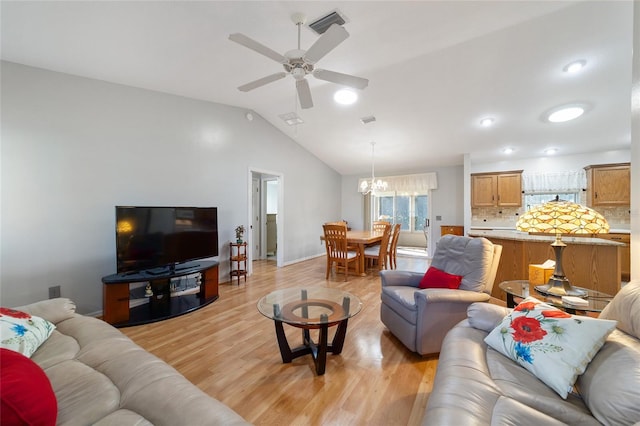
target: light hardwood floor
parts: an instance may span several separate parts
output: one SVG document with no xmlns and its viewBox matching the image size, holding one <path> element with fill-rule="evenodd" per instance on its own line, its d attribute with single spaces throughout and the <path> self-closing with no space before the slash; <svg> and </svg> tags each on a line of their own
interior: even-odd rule
<svg viewBox="0 0 640 426">
<path fill-rule="evenodd" d="M 209 306 L 177 318 L 146 325 L 120 329 L 142 347 L 169 363 L 205 392 L 229 406 L 250 422 L 259 425 L 414 425 L 420 423 L 432 385 L 437 363 L 437 357 L 422 357 L 409 351 L 389 333 L 379 319 L 380 295 L 380 277 L 373 271 L 365 277 L 350 277 L 345 284 L 342 274 L 325 279 L 325 257 L 318 258 L 281 268 L 270 261 L 254 261 L 254 274 L 239 285 L 226 283 L 220 285 L 220 298 Z M 273 322 L 260 314 L 255 307 L 258 299 L 274 289 L 301 286 L 324 286 L 346 290 L 358 296 L 363 302 L 363 310 L 349 322 L 343 353 L 339 355 L 328 354 L 325 376 L 316 376 L 311 356 L 299 357 L 289 364 L 282 363 L 276 340 Z M 426 271 L 428 260 L 398 257 L 398 269 Z M 301 330 L 284 325 L 291 346 L 297 346 L 301 340 Z"/>
</svg>

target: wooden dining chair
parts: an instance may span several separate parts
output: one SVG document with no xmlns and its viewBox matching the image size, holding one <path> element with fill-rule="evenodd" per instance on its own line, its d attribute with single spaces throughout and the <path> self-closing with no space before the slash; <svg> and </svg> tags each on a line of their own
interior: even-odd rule
<svg viewBox="0 0 640 426">
<path fill-rule="evenodd" d="M 384 232 L 389 225 L 390 227 L 390 223 L 386 221 L 374 221 L 373 223 L 372 230 L 375 232 Z"/>
<path fill-rule="evenodd" d="M 397 246 L 400 232 L 401 224 L 395 224 L 392 229 L 389 244 L 389 248 L 387 254 L 387 264 L 389 267 L 389 269 L 396 269 L 397 265 Z"/>
<path fill-rule="evenodd" d="M 390 236 L 391 230 L 391 224 L 387 222 L 381 222 L 387 225 L 383 228 L 382 233 L 383 236 L 380 244 L 375 245 L 365 248 L 364 252 L 365 260 L 370 261 L 377 266 L 378 270 L 387 269 L 387 253 L 389 245 Z"/>
<path fill-rule="evenodd" d="M 341 267 L 344 271 L 345 277 L 346 282 L 350 263 L 354 263 L 356 274 L 360 274 L 359 267 L 359 262 L 360 256 L 358 250 L 349 250 L 347 242 L 347 228 L 346 224 L 332 224 L 328 223 L 323 225 L 325 245 L 326 245 L 327 260 L 326 279 L 328 279 L 334 264 L 336 265 L 336 275 Z"/>
</svg>

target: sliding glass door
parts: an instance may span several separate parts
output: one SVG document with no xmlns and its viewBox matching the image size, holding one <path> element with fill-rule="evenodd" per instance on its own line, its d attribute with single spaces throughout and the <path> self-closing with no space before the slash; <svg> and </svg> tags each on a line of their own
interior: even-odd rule
<svg viewBox="0 0 640 426">
<path fill-rule="evenodd" d="M 374 197 L 373 214 L 374 220 L 386 220 L 394 224 L 400 223 L 402 232 L 417 232 L 422 233 L 429 217 L 428 212 L 428 194 L 417 194 L 411 195 L 392 193 L 380 193 Z"/>
</svg>

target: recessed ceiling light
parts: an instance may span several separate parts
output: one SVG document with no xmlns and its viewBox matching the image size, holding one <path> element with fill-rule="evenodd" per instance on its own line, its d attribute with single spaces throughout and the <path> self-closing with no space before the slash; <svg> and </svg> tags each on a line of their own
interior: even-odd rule
<svg viewBox="0 0 640 426">
<path fill-rule="evenodd" d="M 563 69 L 564 72 L 571 73 L 576 73 L 583 69 L 586 65 L 586 60 L 577 60 L 566 65 Z"/>
<path fill-rule="evenodd" d="M 358 94 L 353 91 L 348 89 L 340 89 L 334 93 L 334 101 L 342 105 L 350 105 L 356 102 L 358 98 Z"/>
<path fill-rule="evenodd" d="M 554 123 L 559 123 L 569 121 L 577 118 L 581 116 L 585 111 L 585 107 L 578 105 L 569 105 L 553 109 L 547 116 L 547 121 Z"/>
<path fill-rule="evenodd" d="M 505 154 L 510 154 L 514 152 L 514 149 L 510 147 L 507 147 L 502 150 L 502 152 Z"/>
<path fill-rule="evenodd" d="M 487 117 L 480 120 L 480 123 L 482 127 L 489 127 L 493 125 L 495 121 L 495 119 L 490 117 Z"/>
<path fill-rule="evenodd" d="M 548 148 L 543 152 L 547 155 L 553 155 L 557 153 L 559 151 L 555 148 Z"/>
</svg>

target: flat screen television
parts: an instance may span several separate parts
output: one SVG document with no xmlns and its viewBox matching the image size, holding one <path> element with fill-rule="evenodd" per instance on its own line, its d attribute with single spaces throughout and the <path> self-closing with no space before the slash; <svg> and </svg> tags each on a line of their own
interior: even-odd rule
<svg viewBox="0 0 640 426">
<path fill-rule="evenodd" d="M 116 236 L 117 272 L 138 271 L 161 267 L 173 268 L 176 264 L 203 258 L 218 256 L 217 207 L 152 207 L 116 206 Z"/>
</svg>

